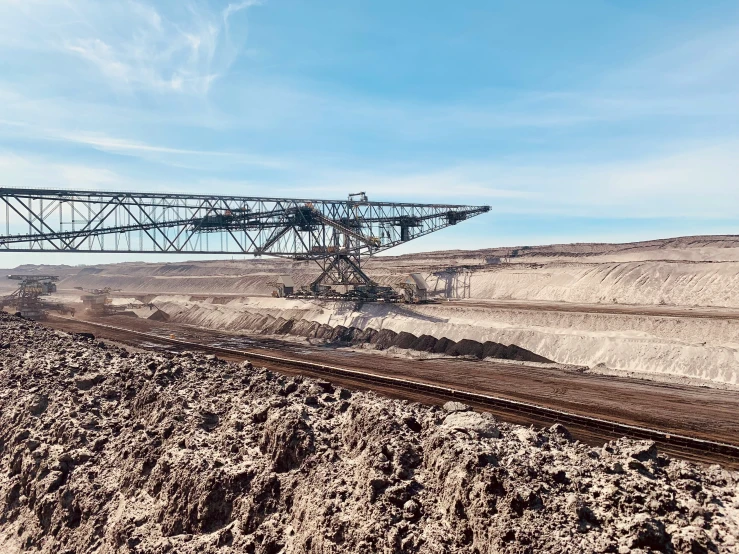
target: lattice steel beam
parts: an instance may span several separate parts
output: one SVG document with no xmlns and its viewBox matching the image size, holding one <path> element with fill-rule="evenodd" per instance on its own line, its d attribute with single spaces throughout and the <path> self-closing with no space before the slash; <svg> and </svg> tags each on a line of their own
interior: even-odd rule
<svg viewBox="0 0 739 554">
<path fill-rule="evenodd" d="M 324 270 L 333 271 L 347 265 L 339 256 L 360 268 L 362 257 L 374 254 L 489 211 L 489 206 L 378 202 L 350 200 L 295 199 L 229 196 L 7 188 L 0 188 L 0 206 L 5 206 L 5 223 L 0 225 L 0 251 L 31 252 L 45 251 L 66 252 L 114 252 L 271 255 L 318 261 Z"/>
</svg>

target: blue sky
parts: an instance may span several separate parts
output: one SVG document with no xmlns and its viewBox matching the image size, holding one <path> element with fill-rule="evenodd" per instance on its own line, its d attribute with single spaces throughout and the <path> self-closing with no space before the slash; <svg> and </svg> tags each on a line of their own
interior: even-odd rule
<svg viewBox="0 0 739 554">
<path fill-rule="evenodd" d="M 406 246 L 403 251 L 580 241 L 619 241 L 692 234 L 736 233 L 739 221 L 739 4 L 734 1 L 474 1 L 306 1 L 0 0 L 0 173 L 4 185 L 340 198 L 363 189 L 371 199 L 491 204 L 492 213 Z M 57 259 L 70 263 L 113 260 L 75 256 Z M 39 261 L 36 257 L 15 255 L 14 262 Z"/>
</svg>

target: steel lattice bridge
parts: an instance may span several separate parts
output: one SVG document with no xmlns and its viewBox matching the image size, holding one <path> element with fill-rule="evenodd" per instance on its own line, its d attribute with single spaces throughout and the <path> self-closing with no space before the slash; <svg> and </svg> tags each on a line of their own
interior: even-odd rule
<svg viewBox="0 0 739 554">
<path fill-rule="evenodd" d="M 310 288 L 315 291 L 322 285 L 377 286 L 361 270 L 362 259 L 489 211 L 489 206 L 473 206 L 380 202 L 369 201 L 364 193 L 350 195 L 348 200 L 295 199 L 230 196 L 8 188 L 0 188 L 1 207 L 5 205 L 5 225 L 0 224 L 0 251 L 22 252 L 245 254 L 278 256 L 301 260 L 314 260 L 323 272 Z"/>
</svg>

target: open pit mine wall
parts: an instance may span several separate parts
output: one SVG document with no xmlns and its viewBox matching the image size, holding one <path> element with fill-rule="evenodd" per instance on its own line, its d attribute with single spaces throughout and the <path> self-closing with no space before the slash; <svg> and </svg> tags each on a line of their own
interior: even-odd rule
<svg viewBox="0 0 739 554">
<path fill-rule="evenodd" d="M 183 296 L 158 296 L 153 302 L 176 322 L 217 329 L 258 331 L 255 316 L 264 318 L 265 325 L 277 319 L 313 322 L 332 327 L 385 330 L 454 341 L 472 340 L 482 344 L 488 342 L 517 346 L 554 362 L 640 375 L 644 377 L 687 378 L 707 383 L 724 384 L 739 384 L 739 346 L 735 343 L 739 332 L 739 322 L 731 320 L 548 312 L 437 305 L 418 306 L 367 304 L 357 311 L 351 303 L 318 303 L 306 301 L 265 298 L 235 299 L 225 304 L 195 301 Z"/>
<path fill-rule="evenodd" d="M 556 302 L 657 305 L 739 307 L 739 263 L 646 261 L 598 264 L 560 263 L 537 267 L 511 268 L 473 273 L 471 280 L 471 293 L 474 298 L 552 301 Z"/>
<path fill-rule="evenodd" d="M 467 276 L 449 273 L 433 274 L 421 265 L 415 267 L 409 264 L 393 265 L 374 259 L 368 266 L 368 271 L 380 284 L 396 286 L 411 272 L 420 271 L 426 277 L 432 297 L 515 300 L 609 304 L 739 307 L 739 262 L 641 261 L 598 263 L 582 262 L 521 263 L 491 267 L 475 271 Z M 312 265 L 275 260 L 269 263 L 239 262 L 217 262 L 182 264 L 123 264 L 84 269 L 75 274 L 69 274 L 59 283 L 60 289 L 109 287 L 130 292 L 178 294 L 270 295 L 273 289 L 268 283 L 283 273 L 293 275 L 297 286 L 308 285 L 318 274 Z"/>
<path fill-rule="evenodd" d="M 541 363 L 550 363 L 552 361 L 514 344 L 506 345 L 491 341 L 481 342 L 471 339 L 452 340 L 445 337 L 439 338 L 426 334 L 418 336 L 406 331 L 396 332 L 390 329 L 376 329 L 368 326 L 361 328 L 355 326 L 333 325 L 303 318 L 277 316 L 258 311 L 240 311 L 237 319 L 231 320 L 226 326 L 230 329 L 246 330 L 255 333 L 275 335 L 288 335 L 323 341 L 329 343 L 357 346 L 366 345 L 378 350 L 385 350 L 392 347 L 420 352 L 452 356 L 466 356 L 481 359 L 490 358 Z M 181 323 L 204 325 L 219 325 L 215 320 L 203 321 L 200 316 L 205 315 L 212 316 L 217 314 L 219 310 L 213 311 L 201 310 L 197 307 L 183 310 L 168 303 L 164 308 L 171 310 L 167 317 Z M 166 313 L 159 309 L 157 313 Z"/>
<path fill-rule="evenodd" d="M 143 296 L 148 303 L 157 295 L 182 321 L 239 331 L 242 310 L 286 318 L 302 318 L 336 326 L 384 329 L 449 339 L 514 344 L 559 363 L 667 379 L 677 376 L 702 382 L 739 385 L 739 324 L 731 320 L 622 315 L 542 312 L 499 309 L 481 312 L 470 306 L 456 310 L 446 306 L 415 306 L 391 308 L 367 305 L 357 312 L 346 306 L 284 301 L 277 305 L 268 297 L 273 288 L 267 284 L 280 274 L 292 274 L 298 286 L 308 284 L 316 275 L 312 264 L 266 259 L 243 261 L 219 261 L 166 264 L 125 263 L 84 269 L 68 268 L 59 290 L 110 287 Z M 395 285 L 413 271 L 424 271 L 432 298 L 461 298 L 598 304 L 739 307 L 739 241 L 710 237 L 691 237 L 632 245 L 567 245 L 563 247 L 535 247 L 513 263 L 492 266 L 464 275 L 449 273 L 432 274 L 430 268 L 459 263 L 480 263 L 481 253 L 436 253 L 369 260 L 367 271 L 382 284 Z M 218 298 L 224 307 L 191 303 L 194 294 L 201 299 Z"/>
</svg>

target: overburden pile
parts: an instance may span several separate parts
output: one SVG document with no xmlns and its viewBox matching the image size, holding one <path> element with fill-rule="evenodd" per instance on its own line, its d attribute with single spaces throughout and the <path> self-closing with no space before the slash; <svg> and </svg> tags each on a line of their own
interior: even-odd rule
<svg viewBox="0 0 739 554">
<path fill-rule="evenodd" d="M 385 350 L 392 347 L 452 356 L 464 356 L 481 359 L 491 358 L 529 362 L 548 363 L 553 361 L 514 344 L 506 345 L 490 341 L 483 343 L 470 339 L 463 339 L 458 342 L 445 338 L 438 339 L 427 334 L 419 336 L 403 331 L 399 333 L 389 329 L 376 330 L 370 327 L 363 329 L 339 325 L 334 327 L 305 319 L 295 320 L 287 320 L 281 317 L 275 318 L 269 315 L 251 314 L 242 321 L 242 328 L 267 334 L 300 336 L 310 339 L 318 339 L 328 343 L 348 345 L 360 345 L 365 344 L 379 350 Z"/>
<path fill-rule="evenodd" d="M 0 316 L 0 552 L 252 553 L 426 552 L 430 553 L 623 552 L 736 552 L 739 532 L 739 474 L 716 467 L 704 468 L 660 455 L 652 443 L 618 440 L 596 449 L 575 442 L 561 425 L 542 431 L 502 423 L 455 403 L 429 407 L 336 388 L 328 382 L 282 375 L 197 354 L 169 355 L 131 352 L 84 337 L 73 336 L 4 314 Z"/>
</svg>

